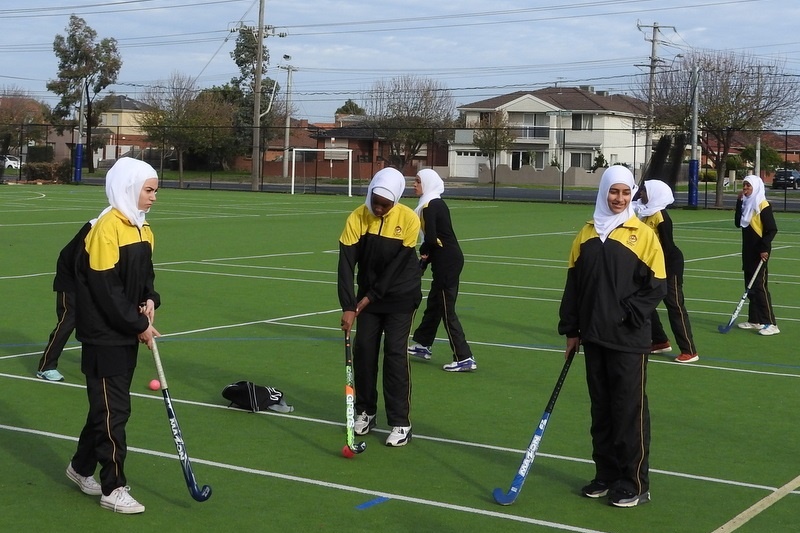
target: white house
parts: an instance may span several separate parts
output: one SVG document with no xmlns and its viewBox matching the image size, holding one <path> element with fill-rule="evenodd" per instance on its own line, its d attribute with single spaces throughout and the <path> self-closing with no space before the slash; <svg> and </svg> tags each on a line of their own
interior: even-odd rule
<svg viewBox="0 0 800 533">
<path fill-rule="evenodd" d="M 646 102 L 624 95 L 613 95 L 606 92 L 595 92 L 592 87 L 584 86 L 578 88 L 555 87 L 529 91 L 520 91 L 458 107 L 465 117 L 468 129 L 458 130 L 449 148 L 449 174 L 454 177 L 478 178 L 482 167 L 487 168 L 488 157 L 473 145 L 474 127 L 492 114 L 502 113 L 517 136 L 512 149 L 497 154 L 497 164 L 507 166 L 511 171 L 524 170 L 543 170 L 556 162 L 563 169 L 574 172 L 589 170 L 593 165 L 598 154 L 602 154 L 609 165 L 623 163 L 636 170 L 645 160 L 645 127 L 647 108 Z"/>
</svg>

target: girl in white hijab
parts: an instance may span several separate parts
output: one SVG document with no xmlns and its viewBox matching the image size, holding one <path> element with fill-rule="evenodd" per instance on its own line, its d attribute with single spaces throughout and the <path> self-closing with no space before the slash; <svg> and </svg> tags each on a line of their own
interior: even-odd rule
<svg viewBox="0 0 800 533">
<path fill-rule="evenodd" d="M 340 325 L 348 339 L 357 318 L 358 324 L 352 352 L 352 360 L 355 384 L 355 413 L 353 430 L 356 435 L 366 435 L 377 425 L 379 366 L 382 370 L 383 397 L 387 422 L 391 430 L 385 442 L 387 446 L 396 447 L 404 446 L 411 440 L 412 430 L 410 418 L 411 378 L 406 346 L 415 311 L 422 299 L 420 270 L 415 247 L 419 231 L 419 220 L 412 209 L 399 202 L 405 188 L 405 178 L 397 169 L 385 168 L 376 173 L 370 182 L 364 205 L 358 206 L 348 217 L 339 240 L 338 293 L 342 314 Z M 380 364 L 381 346 L 383 350 L 382 368 Z"/>
<path fill-rule="evenodd" d="M 422 169 L 416 174 L 419 178 L 422 192 L 417 207 L 414 209 L 418 216 L 421 216 L 422 210 L 431 200 L 441 197 L 445 190 L 443 181 L 437 172 L 431 169 Z"/>
<path fill-rule="evenodd" d="M 133 224 L 140 228 L 144 225 L 146 212 L 139 209 L 139 199 L 142 188 L 146 180 L 159 177 L 153 167 L 143 161 L 127 157 L 122 157 L 111 167 L 106 176 L 106 193 L 110 206 L 118 210 Z"/>
<path fill-rule="evenodd" d="M 771 248 L 773 240 L 778 231 L 772 208 L 765 196 L 764 184 L 759 176 L 749 175 L 743 179 L 743 185 L 738 198 L 734 218 L 734 224 L 742 230 L 742 268 L 746 285 L 753 278 L 752 286 L 747 293 L 750 303 L 748 307 L 748 320 L 738 324 L 738 328 L 756 330 L 757 334 L 769 336 L 781 333 L 777 325 L 768 284 L 768 260 L 771 255 Z"/>
<path fill-rule="evenodd" d="M 441 197 L 445 185 L 437 172 L 431 169 L 423 169 L 418 172 L 415 181 L 415 192 L 420 198 L 415 211 L 421 222 L 420 234 L 423 241 L 420 247 L 421 267 L 431 264 L 432 279 L 422 320 L 412 336 L 412 342 L 408 349 L 408 354 L 429 361 L 432 356 L 432 345 L 436 337 L 439 325 L 443 324 L 448 337 L 453 361 L 442 366 L 443 370 L 450 372 L 470 372 L 477 369 L 477 364 L 467 340 L 455 308 L 458 295 L 460 275 L 464 266 L 464 257 L 456 236 L 448 207 Z"/>
<path fill-rule="evenodd" d="M 674 202 L 674 196 L 672 190 L 665 182 L 658 180 L 646 180 L 643 184 L 642 198 L 635 200 L 633 207 L 640 219 L 644 219 L 657 213 L 663 210 Z"/>
<path fill-rule="evenodd" d="M 629 169 L 621 165 L 614 165 L 606 170 L 601 177 L 593 219 L 595 228 L 603 243 L 611 232 L 635 215 L 631 201 L 637 190 L 633 175 Z M 628 202 L 624 209 L 616 213 L 611 209 L 609 198 L 609 191 L 614 184 L 622 184 L 630 188 L 630 194 L 627 198 Z"/>
<path fill-rule="evenodd" d="M 405 178 L 399 171 L 391 167 L 387 167 L 377 172 L 373 177 L 369 184 L 365 202 L 366 206 L 373 215 L 381 217 L 387 213 L 377 214 L 374 209 L 373 193 L 392 202 L 392 206 L 396 204 L 401 198 L 405 188 Z"/>
<path fill-rule="evenodd" d="M 634 202 L 634 208 L 642 221 L 656 232 L 664 252 L 667 277 L 667 294 L 664 300 L 670 326 L 681 353 L 673 360 L 680 363 L 690 363 L 699 359 L 685 302 L 683 290 L 683 282 L 685 262 L 683 254 L 674 241 L 673 232 L 673 222 L 665 208 L 675 202 L 673 192 L 667 183 L 659 180 L 646 180 L 640 190 L 641 198 Z M 651 330 L 652 344 L 650 353 L 666 353 L 673 350 L 658 313 L 655 309 L 651 315 Z"/>
<path fill-rule="evenodd" d="M 740 223 L 740 227 L 745 227 L 749 226 L 753 216 L 761 213 L 761 203 L 766 202 L 765 189 L 763 181 L 760 177 L 753 175 L 749 175 L 744 178 L 744 183 L 748 183 L 752 188 L 752 192 L 748 195 L 743 195 L 742 213 Z"/>
</svg>

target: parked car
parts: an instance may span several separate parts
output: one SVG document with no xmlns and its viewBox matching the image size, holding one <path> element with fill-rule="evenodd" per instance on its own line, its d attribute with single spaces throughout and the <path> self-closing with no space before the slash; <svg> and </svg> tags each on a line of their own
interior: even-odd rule
<svg viewBox="0 0 800 533">
<path fill-rule="evenodd" d="M 12 168 L 13 169 L 20 169 L 20 160 L 16 156 L 8 155 L 4 155 L 0 157 L 0 161 L 6 169 Z"/>
<path fill-rule="evenodd" d="M 771 188 L 776 189 L 785 189 L 789 188 L 796 189 L 800 186 L 800 172 L 793 170 L 788 170 L 782 169 L 776 171 L 773 177 Z"/>
</svg>

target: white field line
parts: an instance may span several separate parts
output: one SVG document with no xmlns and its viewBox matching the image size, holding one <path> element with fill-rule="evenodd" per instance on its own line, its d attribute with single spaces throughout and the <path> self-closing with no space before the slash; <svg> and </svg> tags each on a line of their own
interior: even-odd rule
<svg viewBox="0 0 800 533">
<path fill-rule="evenodd" d="M 566 524 L 542 520 L 482 509 L 381 491 L 367 489 L 305 477 L 290 475 L 272 471 L 256 469 L 227 463 L 200 459 L 192 457 L 191 462 L 221 469 L 305 484 L 335 490 L 361 494 L 374 498 L 383 498 L 448 510 L 541 526 L 556 530 L 580 533 L 604 533 L 599 530 L 583 528 Z M 4 425 L 0 425 L 0 429 L 39 436 L 77 442 L 77 438 L 66 435 Z M 175 455 L 148 449 L 128 446 L 128 451 L 168 459 L 178 459 Z"/>
<path fill-rule="evenodd" d="M 268 324 L 306 329 L 317 329 L 327 331 L 340 331 L 338 327 L 291 323 L 285 321 L 305 317 L 339 313 L 339 308 L 305 313 L 239 323 L 211 326 L 161 335 L 165 338 L 243 327 L 260 324 Z M 680 365 L 684 368 L 706 369 L 749 374 L 779 377 L 800 378 L 800 374 L 787 373 L 735 368 L 731 368 L 700 363 L 694 363 L 690 365 Z M 556 353 L 564 353 L 562 348 L 549 348 L 538 346 L 475 341 L 471 339 L 469 344 L 495 348 L 514 349 L 539 352 Z M 0 361 L 17 358 L 41 355 L 41 350 L 36 351 L 0 356 Z M 676 365 L 671 361 L 652 358 L 649 362 L 656 364 L 665 364 Z M 65 350 L 78 350 L 80 346 L 65 347 Z M 447 338 L 435 338 L 436 341 L 445 342 Z"/>
<path fill-rule="evenodd" d="M 172 396 L 173 403 L 189 405 L 202 408 L 221 409 L 250 416 L 254 414 L 264 416 L 275 416 L 305 422 L 323 425 L 344 427 L 345 423 L 291 414 L 278 413 L 271 411 L 261 411 L 254 413 L 218 404 L 179 399 Z M 659 469 L 650 469 L 650 472 L 662 475 L 752 489 L 774 491 L 779 490 L 772 486 L 706 476 L 702 476 L 681 472 Z M 526 450 L 460 440 L 437 437 L 414 433 L 415 439 L 493 451 L 523 455 Z M 4 378 L 25 380 L 48 386 L 59 386 L 85 389 L 84 385 L 62 382 L 48 382 L 32 377 L 0 373 L 0 377 Z M 536 455 L 556 460 L 589 464 L 593 464 L 592 459 L 540 452 Z M 131 392 L 132 397 L 150 400 L 163 401 L 161 396 L 150 394 Z M 38 433 L 38 431 L 0 425 L 0 428 Z M 389 434 L 389 430 L 373 429 L 377 433 Z M 800 494 L 800 491 L 793 490 L 792 493 Z M 72 437 L 65 437 L 71 440 L 78 441 Z"/>
</svg>

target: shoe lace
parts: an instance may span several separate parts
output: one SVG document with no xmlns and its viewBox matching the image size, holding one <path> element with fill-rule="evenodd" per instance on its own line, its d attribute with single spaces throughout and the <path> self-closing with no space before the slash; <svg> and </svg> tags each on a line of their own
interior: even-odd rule
<svg viewBox="0 0 800 533">
<path fill-rule="evenodd" d="M 117 494 L 116 498 L 115 505 L 130 505 L 137 502 L 129 493 L 130 488 L 131 487 L 127 486 L 117 488 Z"/>
</svg>

